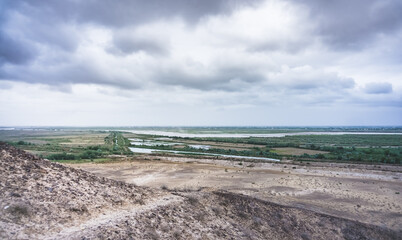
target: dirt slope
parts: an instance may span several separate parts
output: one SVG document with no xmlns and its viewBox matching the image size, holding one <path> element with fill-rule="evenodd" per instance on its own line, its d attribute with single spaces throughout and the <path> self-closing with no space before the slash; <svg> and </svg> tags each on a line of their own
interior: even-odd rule
<svg viewBox="0 0 402 240">
<path fill-rule="evenodd" d="M 136 205 L 143 204 L 147 199 L 151 199 L 155 195 L 148 189 L 117 181 L 97 177 L 84 171 L 66 167 L 40 158 L 0 142 L 0 238 L 7 237 L 25 238 L 29 236 L 39 236 L 47 232 L 55 232 L 82 219 L 88 219 L 97 214 L 108 209 L 121 208 L 127 205 Z"/>
<path fill-rule="evenodd" d="M 0 142 L 0 239 L 171 239 L 343 239 L 398 239 L 401 233 L 378 227 L 295 208 L 287 207 L 245 196 L 221 191 L 196 191 L 192 192 L 164 191 L 139 187 L 117 181 L 97 177 L 84 171 L 73 169 L 41 159 Z"/>
</svg>

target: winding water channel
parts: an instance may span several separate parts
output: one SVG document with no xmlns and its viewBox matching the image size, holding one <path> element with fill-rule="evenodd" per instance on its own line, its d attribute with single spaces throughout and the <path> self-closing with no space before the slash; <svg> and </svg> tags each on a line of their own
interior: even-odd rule
<svg viewBox="0 0 402 240">
<path fill-rule="evenodd" d="M 149 154 L 159 152 L 163 152 L 179 154 L 195 154 L 199 155 L 216 156 L 227 157 L 231 158 L 248 159 L 262 160 L 269 161 L 275 161 L 279 162 L 281 160 L 271 158 L 259 157 L 243 156 L 233 155 L 219 154 L 211 153 L 191 152 L 187 151 L 167 150 L 154 149 L 146 148 L 129 147 L 130 150 L 135 153 L 144 153 Z"/>
</svg>

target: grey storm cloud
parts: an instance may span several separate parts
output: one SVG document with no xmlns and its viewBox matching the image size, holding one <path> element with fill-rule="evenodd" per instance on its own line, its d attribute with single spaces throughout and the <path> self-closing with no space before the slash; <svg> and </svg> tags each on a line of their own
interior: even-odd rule
<svg viewBox="0 0 402 240">
<path fill-rule="evenodd" d="M 87 22 L 110 26 L 119 27 L 135 24 L 137 24 L 155 19 L 166 18 L 177 16 L 183 17 L 190 22 L 196 22 L 201 18 L 208 15 L 230 12 L 234 6 L 254 4 L 259 1 L 223 0 L 173 0 L 169 1 L 151 0 L 123 0 L 119 1 L 109 0 L 99 0 L 81 1 L 67 0 L 63 1 L 43 0 L 36 1 L 22 0 L 16 0 L 17 3 L 12 6 L 22 13 L 31 15 L 41 19 L 46 19 L 49 21 L 56 21 Z"/>
<path fill-rule="evenodd" d="M 207 69 L 201 70 L 202 73 L 191 73 L 185 72 L 180 69 L 163 69 L 157 72 L 153 79 L 157 80 L 161 84 L 166 85 L 179 86 L 189 88 L 204 90 L 213 90 L 236 91 L 241 91 L 249 88 L 255 84 L 261 83 L 266 78 L 260 73 L 237 67 L 228 67 L 216 69 L 217 70 Z"/>
<path fill-rule="evenodd" d="M 0 66 L 5 63 L 20 64 L 24 64 L 28 62 L 33 59 L 35 55 L 35 51 L 31 48 L 26 46 L 26 43 L 17 38 L 14 38 L 8 35 L 3 29 L 4 23 L 7 19 L 8 15 L 7 10 L 16 6 L 16 1 L 0 1 Z"/>
<path fill-rule="evenodd" d="M 148 39 L 140 36 L 118 35 L 113 37 L 113 47 L 108 50 L 114 54 L 118 54 L 127 55 L 138 52 L 143 51 L 150 54 L 160 55 L 164 55 L 168 54 L 169 49 L 164 42 L 149 38 Z"/>
<path fill-rule="evenodd" d="M 398 0 L 324 0 L 309 0 L 305 1 L 295 0 L 290 0 L 303 5 L 309 10 L 312 19 L 318 26 L 317 30 L 332 47 L 340 49 L 358 49 L 364 47 L 372 38 L 381 34 L 386 34 L 401 29 L 402 25 L 402 1 Z"/>
<path fill-rule="evenodd" d="M 71 62 L 62 64 L 62 66 L 50 66 L 41 68 L 40 70 L 23 68 L 19 66 L 16 68 L 12 68 L 7 72 L 0 72 L 0 77 L 6 79 L 10 79 L 14 78 L 27 83 L 39 83 L 48 85 L 62 91 L 65 89 L 71 89 L 66 85 L 77 84 L 89 84 L 110 86 L 125 89 L 134 89 L 141 88 L 142 85 L 135 76 L 129 76 L 121 74 L 118 72 L 111 72 L 106 69 L 102 69 L 102 67 L 90 62 Z M 60 85 L 60 88 L 56 87 Z"/>
<path fill-rule="evenodd" d="M 211 124 L 324 124 L 401 124 L 401 95 L 402 4 L 401 0 L 121 0 L 0 0 L 0 124 L 90 124 L 205 124 L 204 118 Z M 294 114 L 304 117 L 306 121 L 302 122 Z M 165 121 L 168 115 L 171 121 Z"/>
<path fill-rule="evenodd" d="M 392 84 L 386 82 L 378 83 L 373 82 L 365 85 L 364 90 L 365 93 L 370 94 L 387 94 L 392 92 Z"/>
<path fill-rule="evenodd" d="M 337 91 L 341 91 L 345 89 L 350 89 L 354 87 L 355 86 L 355 82 L 353 79 L 349 78 L 328 78 L 325 75 L 320 78 L 314 78 L 306 80 L 307 79 L 293 79 L 287 87 L 292 90 L 307 91 L 321 89 L 329 89 Z"/>
<path fill-rule="evenodd" d="M 350 89 L 354 87 L 355 85 L 355 81 L 351 78 L 343 78 L 336 76 L 332 76 L 324 75 L 319 78 L 314 78 L 310 79 L 307 81 L 298 81 L 296 80 L 292 81 L 292 85 L 288 87 L 291 89 L 301 90 L 320 89 L 328 89 L 337 90 Z"/>
<path fill-rule="evenodd" d="M 342 77 L 335 73 L 331 72 L 325 72 L 321 70 L 312 68 L 311 66 L 301 66 L 303 67 L 292 68 L 286 67 L 280 72 L 274 73 L 269 76 L 268 86 L 275 89 L 279 88 L 282 89 L 287 89 L 291 91 L 297 91 L 306 93 L 313 91 L 324 91 L 322 90 L 337 92 L 342 92 L 346 90 L 354 88 L 355 84 L 355 80 L 351 78 Z"/>
<path fill-rule="evenodd" d="M 266 52 L 281 52 L 279 51 L 287 52 L 292 54 L 296 53 L 300 51 L 308 45 L 309 45 L 309 43 L 302 40 L 298 40 L 300 41 L 290 41 L 284 42 L 286 41 L 278 42 L 279 41 L 272 42 L 268 42 L 256 44 L 250 44 L 250 46 L 248 49 L 251 53 Z"/>
<path fill-rule="evenodd" d="M 174 17 L 180 17 L 190 24 L 194 24 L 203 17 L 210 15 L 227 13 L 240 6 L 255 4 L 260 1 L 220 0 L 174 0 L 170 1 L 150 0 L 124 0 L 120 1 L 108 0 L 77 1 L 69 0 L 64 1 L 42 0 L 37 1 L 21 0 L 10 1 L 0 0 L 0 63 L 21 64 L 38 57 L 35 45 L 23 43 L 21 37 L 26 38 L 33 42 L 60 48 L 69 51 L 74 51 L 79 43 L 79 34 L 68 28 L 80 24 L 95 24 L 118 29 L 127 26 L 133 26 L 157 19 L 168 19 Z M 116 49 L 124 53 L 142 50 L 160 54 L 167 52 L 160 44 L 142 39 L 132 40 L 121 38 L 115 38 Z M 18 26 L 25 36 L 19 35 L 13 38 L 3 31 L 4 24 L 11 15 L 21 15 L 30 22 L 24 26 Z"/>
<path fill-rule="evenodd" d="M 302 23 L 279 36 L 270 38 L 269 25 L 263 30 L 258 29 L 258 22 L 262 24 L 271 16 L 264 16 L 246 26 L 241 31 L 227 32 L 225 28 L 236 28 L 235 23 L 223 21 L 225 25 L 210 31 L 215 26 L 213 21 L 208 23 L 208 18 L 215 16 L 219 20 L 230 19 L 231 14 L 242 9 L 256 10 L 263 6 L 262 1 L 219 0 L 181 0 L 163 1 L 159 0 L 85 1 L 66 0 L 62 1 L 45 0 L 33 1 L 24 0 L 8 1 L 0 1 L 0 79 L 12 81 L 47 84 L 52 86 L 75 84 L 96 84 L 128 89 L 139 89 L 145 86 L 176 86 L 204 91 L 219 90 L 231 92 L 248 90 L 256 86 L 277 90 L 282 88 L 297 92 L 305 92 L 318 91 L 325 88 L 334 91 L 342 91 L 355 88 L 355 79 L 350 77 L 342 77 L 322 71 L 290 72 L 283 73 L 278 70 L 282 65 L 302 66 L 307 65 L 320 65 L 325 56 L 296 61 L 297 55 L 307 53 L 318 38 L 323 38 L 324 49 L 329 45 L 335 53 L 340 50 L 353 48 L 360 49 L 371 39 L 380 34 L 390 34 L 400 29 L 402 25 L 402 2 L 397 0 L 358 0 L 354 1 L 340 0 L 309 0 L 305 1 L 295 0 L 272 1 L 302 6 L 314 28 L 311 32 L 295 31 L 303 28 Z M 105 45 L 96 46 L 89 39 L 86 29 L 105 30 Z M 187 58 L 195 58 L 198 62 L 198 56 L 191 56 L 192 49 L 201 49 L 208 45 L 208 53 L 194 51 L 202 57 L 206 67 L 190 67 L 186 65 Z M 178 18 L 183 25 L 185 39 L 170 43 L 182 36 L 168 34 L 170 25 Z M 159 29 L 151 34 L 137 31 L 141 27 L 145 28 L 157 21 L 166 23 L 166 29 Z M 183 41 L 191 39 L 192 34 L 207 32 L 206 42 L 193 43 Z M 220 55 L 214 53 L 226 48 L 230 49 Z M 381 92 L 392 91 L 385 86 L 381 86 Z M 366 87 L 366 93 L 377 93 L 369 87 Z M 231 64 L 236 57 L 241 64 Z M 295 17 L 297 24 L 298 16 L 287 16 L 287 18 Z M 290 6 L 284 5 L 284 12 Z M 187 50 L 181 47 L 186 44 Z M 250 35 L 254 28 L 254 35 Z M 227 53 L 234 52 L 233 56 Z M 97 35 L 91 36 L 96 39 Z"/>
<path fill-rule="evenodd" d="M 18 64 L 23 64 L 27 63 L 34 58 L 36 54 L 35 50 L 29 47 L 21 41 L 17 39 L 14 39 L 9 36 L 0 30 L 0 66 L 5 63 Z"/>
</svg>

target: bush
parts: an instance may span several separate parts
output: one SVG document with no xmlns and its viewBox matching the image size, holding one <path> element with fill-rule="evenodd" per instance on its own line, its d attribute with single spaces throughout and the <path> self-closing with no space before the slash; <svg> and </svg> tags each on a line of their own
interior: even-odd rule
<svg viewBox="0 0 402 240">
<path fill-rule="evenodd" d="M 102 152 L 101 151 L 91 150 L 86 150 L 86 151 L 80 154 L 79 157 L 83 159 L 94 159 L 98 157 L 102 156 Z"/>
<path fill-rule="evenodd" d="M 64 152 L 60 154 L 51 154 L 46 157 L 47 159 L 52 160 L 76 160 L 77 158 L 78 157 L 72 154 L 68 154 Z"/>
<path fill-rule="evenodd" d="M 323 159 L 326 157 L 324 155 L 320 153 L 321 154 L 317 154 L 316 157 L 318 159 Z"/>
<path fill-rule="evenodd" d="M 31 145 L 31 143 L 23 141 L 19 141 L 18 140 L 17 145 Z"/>
<path fill-rule="evenodd" d="M 191 205 L 195 205 L 199 203 L 198 199 L 194 197 L 188 197 L 188 201 Z"/>
<path fill-rule="evenodd" d="M 23 204 L 15 204 L 5 210 L 14 216 L 16 218 L 26 217 L 30 215 L 29 207 Z"/>
</svg>

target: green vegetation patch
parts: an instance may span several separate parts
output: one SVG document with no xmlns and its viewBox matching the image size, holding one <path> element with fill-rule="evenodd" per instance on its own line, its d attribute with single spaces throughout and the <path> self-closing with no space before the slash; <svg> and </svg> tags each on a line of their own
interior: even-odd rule
<svg viewBox="0 0 402 240">
<path fill-rule="evenodd" d="M 213 153 L 217 154 L 274 158 L 278 159 L 285 158 L 290 160 L 305 161 L 352 162 L 401 164 L 402 154 L 402 135 L 382 134 L 375 135 L 361 134 L 347 134 L 343 135 L 299 135 L 279 137 L 217 138 L 190 138 L 170 137 L 171 142 L 179 142 L 183 143 L 179 150 L 191 152 L 187 154 Z M 133 137 L 156 142 L 155 138 L 164 136 L 157 136 L 127 133 L 116 131 L 109 132 L 92 130 L 53 130 L 48 129 L 39 131 L 24 131 L 20 130 L 10 131 L 0 131 L 0 139 L 24 150 L 30 151 L 50 160 L 57 161 L 87 162 L 99 159 L 107 159 L 111 155 L 131 155 L 129 137 Z M 205 132 L 216 132 L 238 133 L 236 128 L 211 128 L 201 129 Z M 149 148 L 163 150 L 178 150 L 176 145 L 158 145 L 156 146 L 134 146 L 136 147 Z M 210 149 L 199 149 L 188 146 L 192 144 L 209 145 Z M 250 131 L 254 133 L 268 130 L 261 128 L 254 128 L 250 129 L 244 128 L 244 132 Z M 273 129 L 274 132 L 291 132 L 301 130 L 289 128 L 290 129 Z M 386 129 L 390 132 L 399 132 L 401 129 Z M 189 132 L 198 130 L 190 128 Z M 384 131 L 382 128 L 377 131 Z M 353 128 L 348 130 L 352 132 Z"/>
<path fill-rule="evenodd" d="M 2 136 L 8 143 L 24 150 L 31 152 L 49 160 L 58 161 L 81 161 L 86 162 L 87 160 L 91 161 L 95 159 L 106 159 L 105 157 L 112 155 L 130 155 L 134 154 L 127 148 L 130 144 L 129 140 L 123 136 L 120 132 L 110 132 L 104 139 L 103 144 L 92 145 L 84 144 L 78 144 L 70 145 L 64 144 L 83 139 L 99 143 L 100 132 L 64 132 L 63 134 L 50 131 L 42 132 L 39 135 L 36 131 L 30 132 L 16 131 L 16 135 L 21 137 L 19 139 L 8 132 L 7 135 Z M 104 135 L 104 132 L 100 133 Z"/>
</svg>

